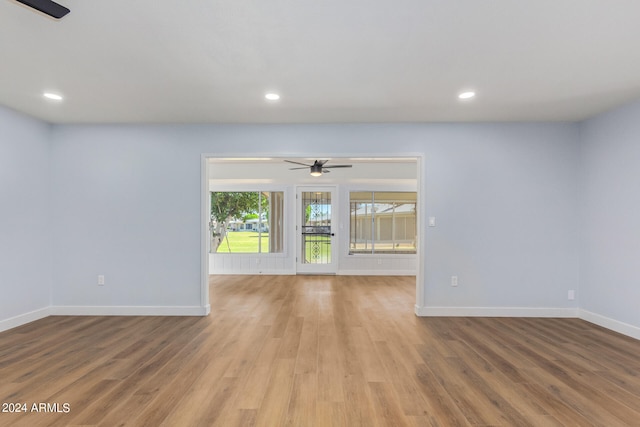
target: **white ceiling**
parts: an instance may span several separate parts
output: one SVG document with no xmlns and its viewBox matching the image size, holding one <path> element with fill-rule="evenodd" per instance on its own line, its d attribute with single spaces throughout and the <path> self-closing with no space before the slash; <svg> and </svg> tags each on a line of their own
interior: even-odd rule
<svg viewBox="0 0 640 427">
<path fill-rule="evenodd" d="M 216 123 L 506 121 L 578 121 L 640 96 L 640 0 L 346 0 L 193 0 L 181 1 L 147 0 L 58 0 L 72 12 L 60 21 L 50 19 L 12 0 L 0 0 L 0 104 L 55 123 Z M 475 89 L 477 98 L 464 103 L 455 98 L 459 90 Z M 42 100 L 43 91 L 57 91 L 65 96 L 64 102 Z M 283 99 L 272 103 L 264 101 L 266 91 L 278 91 Z"/>
</svg>

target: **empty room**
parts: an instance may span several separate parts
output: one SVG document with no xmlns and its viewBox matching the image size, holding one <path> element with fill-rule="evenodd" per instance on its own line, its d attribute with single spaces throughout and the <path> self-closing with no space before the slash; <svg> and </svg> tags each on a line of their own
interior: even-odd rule
<svg viewBox="0 0 640 427">
<path fill-rule="evenodd" d="M 325 2 L 204 0 L 178 3 L 159 1 L 0 0 L 0 426 L 640 426 L 640 169 L 640 25 L 640 3 L 628 1 L 483 1 Z"/>
</svg>

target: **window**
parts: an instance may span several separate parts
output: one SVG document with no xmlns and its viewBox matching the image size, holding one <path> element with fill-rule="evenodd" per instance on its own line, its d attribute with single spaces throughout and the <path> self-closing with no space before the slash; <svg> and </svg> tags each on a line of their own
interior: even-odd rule
<svg viewBox="0 0 640 427">
<path fill-rule="evenodd" d="M 349 254 L 416 254 L 416 192 L 350 192 L 350 231 Z"/>
<path fill-rule="evenodd" d="M 210 241 L 210 252 L 215 253 L 283 253 L 283 227 L 284 193 L 279 191 L 273 192 L 211 192 Z"/>
</svg>

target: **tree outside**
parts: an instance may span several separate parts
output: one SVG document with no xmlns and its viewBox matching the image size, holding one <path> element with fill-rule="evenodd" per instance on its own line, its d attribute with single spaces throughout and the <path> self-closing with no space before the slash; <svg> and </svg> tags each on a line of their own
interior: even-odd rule
<svg viewBox="0 0 640 427">
<path fill-rule="evenodd" d="M 260 211 L 268 213 L 268 201 L 267 197 L 261 197 L 260 192 L 211 192 L 211 219 L 210 223 L 211 241 L 211 252 L 215 253 L 222 242 L 225 241 L 228 247 L 228 251 L 232 252 L 229 241 L 229 239 L 225 239 L 230 222 L 238 218 L 258 218 Z"/>
</svg>

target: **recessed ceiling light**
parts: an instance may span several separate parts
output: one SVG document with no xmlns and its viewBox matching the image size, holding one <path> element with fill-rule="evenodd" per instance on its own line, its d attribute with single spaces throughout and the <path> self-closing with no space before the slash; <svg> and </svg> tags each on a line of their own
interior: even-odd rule
<svg viewBox="0 0 640 427">
<path fill-rule="evenodd" d="M 469 99 L 475 97 L 475 92 L 471 91 L 467 91 L 459 94 L 458 97 L 460 99 Z"/>
<path fill-rule="evenodd" d="M 275 101 L 280 99 L 280 95 L 276 93 L 267 93 L 265 96 L 266 99 L 271 101 Z"/>
<path fill-rule="evenodd" d="M 60 95 L 55 93 L 47 92 L 46 92 L 42 95 L 46 98 L 52 100 L 59 101 L 63 100 L 63 97 Z"/>
</svg>

